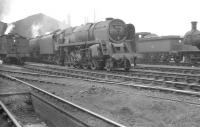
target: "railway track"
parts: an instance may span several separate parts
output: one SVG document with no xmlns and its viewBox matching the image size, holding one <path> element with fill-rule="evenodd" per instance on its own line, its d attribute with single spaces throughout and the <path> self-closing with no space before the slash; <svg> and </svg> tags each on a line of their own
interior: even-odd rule
<svg viewBox="0 0 200 127">
<path fill-rule="evenodd" d="M 112 85 L 124 86 L 130 88 L 143 89 L 148 90 L 159 91 L 172 93 L 183 94 L 199 97 L 200 95 L 198 92 L 194 92 L 181 90 L 171 89 L 159 87 L 154 87 L 136 84 L 133 85 L 129 83 L 125 82 L 120 82 L 109 80 L 101 81 L 100 82 L 98 77 L 97 80 L 94 80 L 94 78 L 90 79 L 89 80 L 87 75 L 86 78 L 86 79 L 82 76 L 78 77 L 77 73 L 75 76 L 76 77 L 73 77 L 73 74 L 69 75 L 72 77 L 68 77 L 68 75 L 57 73 L 55 73 L 59 75 L 46 74 L 36 73 L 25 72 L 17 71 L 12 71 L 4 70 L 0 69 L 1 72 L 4 73 L 6 72 L 8 74 L 15 74 L 14 77 L 18 78 L 25 81 L 39 83 L 52 84 L 60 86 L 64 86 L 66 85 L 65 83 L 53 82 L 46 80 L 39 80 L 37 77 L 48 77 L 57 78 L 77 78 L 83 80 L 96 82 L 101 83 L 114 84 Z M 174 101 L 181 102 L 180 100 L 165 98 L 148 95 L 145 95 L 145 96 L 153 98 L 158 98 L 160 99 Z M 28 75 L 35 76 L 36 76 L 36 78 L 37 79 L 31 78 L 27 78 Z M 189 102 L 187 103 L 199 105 L 197 103 Z M 59 76 L 62 75 L 64 76 Z"/>
<path fill-rule="evenodd" d="M 179 84 L 177 83 L 182 83 L 182 85 L 186 84 L 187 83 L 192 83 L 198 85 L 200 85 L 200 75 L 177 73 L 172 73 L 159 71 L 155 71 L 140 69 L 136 69 L 132 70 L 129 72 L 119 71 L 115 71 L 108 73 L 109 72 L 95 71 L 90 71 L 84 70 L 72 69 L 66 68 L 68 69 L 60 68 L 61 69 L 54 67 L 46 67 L 49 69 L 54 70 L 52 69 L 56 70 L 69 73 L 80 74 L 92 76 L 101 77 L 99 78 L 105 77 L 103 78 L 120 79 L 125 79 L 130 80 L 132 76 L 132 78 L 138 77 L 139 80 L 139 77 L 144 78 L 148 78 L 152 79 L 156 81 L 157 80 L 161 80 L 169 82 L 167 83 L 173 82 Z M 127 76 L 129 77 L 126 77 Z M 149 79 L 146 79 L 147 80 Z"/>
<path fill-rule="evenodd" d="M 99 127 L 124 127 L 124 126 L 120 124 L 106 118 L 77 105 L 63 99 L 50 93 L 39 88 L 21 80 L 11 76 L 7 75 L 0 74 L 0 77 L 5 79 L 14 81 L 19 82 L 29 87 L 31 87 L 31 98 L 40 104 L 36 104 L 35 103 L 36 107 L 41 105 L 41 103 L 53 111 L 58 113 L 56 116 L 60 118 L 56 120 L 58 121 L 53 121 L 55 125 L 53 126 L 59 127 L 66 126 L 67 124 L 72 126 L 85 127 L 94 127 L 92 126 Z M 48 110 L 46 113 L 44 108 L 38 111 L 42 113 L 39 115 L 43 115 L 43 117 L 47 117 L 50 115 Z M 52 120 L 52 118 L 47 118 L 50 120 Z M 67 123 L 66 121 L 67 118 Z"/>
<path fill-rule="evenodd" d="M 195 84 L 189 84 L 181 82 L 177 82 L 161 80 L 156 80 L 152 78 L 135 77 L 131 76 L 121 75 L 112 74 L 95 72 L 91 71 L 85 71 L 73 69 L 59 69 L 54 67 L 50 69 L 48 66 L 48 69 L 44 69 L 44 67 L 35 67 L 28 66 L 30 67 L 25 67 L 31 69 L 38 72 L 46 73 L 49 75 L 59 76 L 64 77 L 68 77 L 70 74 L 70 77 L 81 79 L 85 79 L 91 81 L 95 79 L 97 82 L 97 78 L 99 82 L 100 82 L 117 85 L 128 87 L 136 88 L 139 89 L 143 89 L 159 91 L 173 93 L 190 95 L 195 96 L 199 96 L 199 90 L 200 86 Z M 105 81 L 100 81 L 100 80 L 104 80 Z M 134 83 L 135 81 L 136 83 L 136 84 Z"/>
<path fill-rule="evenodd" d="M 0 101 L 0 126 L 3 127 L 22 127 L 15 118 L 4 104 Z"/>
<path fill-rule="evenodd" d="M 167 72 L 151 70 L 139 69 L 135 69 L 128 72 L 114 72 L 112 73 L 117 73 L 129 76 L 134 76 L 138 77 L 151 78 L 157 80 L 171 81 L 176 82 L 182 82 L 183 84 L 186 83 L 192 83 L 198 85 L 200 85 L 200 75 L 198 74 L 187 74 L 171 72 Z"/>
<path fill-rule="evenodd" d="M 172 82 L 172 81 L 178 83 L 182 82 L 184 86 L 184 83 L 194 83 L 191 85 L 197 84 L 195 85 L 200 85 L 200 75 L 198 74 L 185 74 L 178 72 L 180 73 L 171 72 L 167 72 L 151 70 L 138 69 L 134 69 L 129 72 L 118 71 L 114 71 L 107 74 L 113 74 L 124 75 L 128 76 L 137 77 L 150 78 L 156 80 L 160 80 Z M 93 73 L 95 75 L 100 72 L 98 71 L 92 71 L 94 72 L 89 71 L 72 69 L 65 69 L 64 72 L 69 72 L 73 73 L 73 77 L 75 73 L 76 74 L 79 74 L 80 77 L 80 74 L 83 74 L 83 77 L 87 78 L 86 74 L 91 77 L 88 77 L 88 78 L 92 78 L 91 76 L 93 76 L 94 78 Z M 63 71 L 63 69 L 59 69 L 54 67 L 49 69 L 54 69 L 59 71 Z M 97 80 L 102 80 L 102 79 L 100 75 L 100 79 Z M 104 74 L 102 71 L 100 73 Z M 90 75 L 89 74 L 89 72 L 91 74 L 93 75 Z M 106 76 L 109 77 L 113 77 L 111 76 Z M 97 77 L 95 78 L 96 80 L 97 78 Z"/>
<path fill-rule="evenodd" d="M 192 97 L 195 95 L 189 96 L 181 95 L 166 93 L 159 92 L 159 90 L 154 91 L 150 90 L 145 90 L 129 89 L 133 87 L 132 86 L 128 87 L 121 87 L 121 85 L 117 87 L 113 85 L 106 87 L 104 87 L 104 84 L 98 84 L 90 82 L 89 83 L 89 84 L 93 84 L 98 88 L 110 88 L 116 91 L 117 93 L 120 92 L 119 97 L 123 94 L 124 95 L 129 95 L 133 96 L 131 98 L 139 97 L 146 98 L 144 102 L 140 103 L 141 107 L 144 107 L 141 105 L 144 105 L 148 106 L 154 105 L 151 107 L 158 106 L 158 104 L 162 104 L 159 106 L 167 107 L 166 110 L 170 107 L 168 107 L 169 105 L 172 109 L 169 110 L 174 110 L 174 106 L 170 106 L 174 104 L 177 105 L 178 110 L 180 110 L 182 106 L 187 106 L 192 105 L 195 107 L 199 107 L 200 103 L 199 102 L 199 97 Z M 135 117 L 133 116 L 128 116 L 126 115 L 119 118 L 122 119 L 125 117 L 127 118 L 127 121 L 122 122 L 114 117 L 110 117 L 110 113 L 113 114 L 112 113 L 115 106 L 111 107 L 111 112 L 109 113 L 108 114 L 101 111 L 100 112 L 98 107 L 97 109 L 95 104 L 102 105 L 97 103 L 100 102 L 105 102 L 100 99 L 101 98 L 103 98 L 102 93 L 98 94 L 99 93 L 89 94 L 91 93 L 86 94 L 85 91 L 90 92 L 88 91 L 90 87 L 88 87 L 84 89 L 79 90 L 79 88 L 78 87 L 79 85 L 81 89 L 83 84 L 83 86 L 87 84 L 87 82 L 81 83 L 80 84 L 77 82 L 81 82 L 81 80 L 71 79 L 65 79 L 67 83 L 69 83 L 74 80 L 74 83 L 77 83 L 75 88 L 78 89 L 78 90 L 73 91 L 73 89 L 71 89 L 71 85 L 74 86 L 73 82 L 70 86 L 70 84 L 65 86 L 56 85 L 42 84 L 35 82 L 34 85 L 47 90 L 52 93 L 66 99 L 73 100 L 74 102 L 82 104 L 90 109 L 94 110 L 100 113 L 101 114 L 105 114 L 108 118 L 115 119 L 121 123 L 128 126 L 132 126 L 131 121 L 133 120 L 134 122 Z M 89 105 L 84 103 L 85 101 L 81 102 L 86 99 L 92 99 L 86 97 L 95 97 L 99 95 L 102 95 L 95 99 L 96 101 L 92 104 L 90 100 L 86 101 L 86 103 L 90 102 L 89 103 Z M 127 99 L 128 103 L 131 102 L 130 103 L 135 105 L 136 106 L 130 106 L 135 108 L 130 111 L 131 112 L 136 110 L 141 111 L 137 107 L 138 105 Z M 110 95 L 113 96 L 112 94 L 105 94 L 106 98 L 109 98 Z M 152 104 L 145 104 L 149 101 L 147 100 L 152 100 Z M 32 77 L 25 74 L 21 76 L 24 77 Z M 49 81 L 55 81 L 56 79 L 50 80 L 53 78 L 49 78 L 48 77 Z M 191 110 L 187 110 L 184 115 L 188 114 L 187 112 L 191 112 Z M 126 98 L 122 104 L 122 105 L 127 103 L 125 102 Z M 141 98 L 139 100 L 137 99 L 136 103 L 139 103 L 138 102 Z M 176 117 L 183 113 L 178 114 L 178 112 Z M 17 76 L 22 75 L 17 73 Z M 67 94 L 63 94 L 64 92 L 69 93 Z M 116 111 L 120 111 L 121 109 L 120 108 Z M 142 89 L 139 87 L 134 87 L 140 89 Z M 95 106 L 94 108 L 91 108 L 91 106 Z M 155 121 L 157 121 L 157 119 L 155 116 Z M 107 104 L 108 103 L 105 103 L 105 108 Z M 183 110 L 186 111 L 187 107 Z M 42 77 L 38 79 L 43 79 L 43 77 Z M 60 78 L 56 80 L 60 81 Z M 159 116 L 159 110 L 158 112 L 157 116 L 158 114 Z M 169 112 L 169 117 L 171 118 Z M 177 118 L 173 118 L 171 119 L 175 119 Z M 113 100 L 110 101 L 113 102 Z M 162 119 L 165 120 L 165 118 Z M 78 94 L 73 94 L 76 93 Z M 128 123 L 130 124 L 125 124 Z"/>
<path fill-rule="evenodd" d="M 8 74 L 14 74 L 13 76 L 20 79 L 29 81 L 34 82 L 43 83 L 59 85 L 64 85 L 62 86 L 66 85 L 63 83 L 55 82 L 44 80 L 29 78 L 25 77 L 29 75 L 30 76 L 39 77 L 43 77 L 60 78 L 67 78 L 69 79 L 74 78 L 83 80 L 88 81 L 96 82 L 99 83 L 116 84 L 124 84 L 127 82 L 118 82 L 114 80 L 106 80 L 106 79 L 104 80 L 100 78 L 97 78 L 84 75 L 72 74 L 67 75 L 59 73 L 50 74 L 52 73 L 46 74 L 36 73 L 28 72 L 16 71 L 12 71 L 0 69 L 0 72 Z"/>
<path fill-rule="evenodd" d="M 200 69 L 199 67 L 195 67 L 179 66 L 173 66 L 159 65 L 139 64 L 140 65 L 135 68 L 139 69 L 152 70 L 166 72 L 173 72 L 177 73 L 190 74 L 200 74 Z"/>
</svg>

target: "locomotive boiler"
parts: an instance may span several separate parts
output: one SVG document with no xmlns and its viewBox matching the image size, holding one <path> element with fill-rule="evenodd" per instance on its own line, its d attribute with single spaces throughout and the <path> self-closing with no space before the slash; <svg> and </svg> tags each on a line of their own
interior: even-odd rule
<svg viewBox="0 0 200 127">
<path fill-rule="evenodd" d="M 126 35 L 125 31 L 126 27 L 124 22 L 122 20 L 118 19 L 107 18 L 107 20 L 105 21 L 93 24 L 94 23 L 88 23 L 88 24 L 77 27 L 75 27 L 73 31 L 69 37 L 68 42 L 68 43 L 79 42 L 90 41 L 101 40 L 110 41 L 115 43 L 119 43 L 125 40 L 126 39 Z"/>
<path fill-rule="evenodd" d="M 115 68 L 123 68 L 128 71 L 131 67 L 131 63 L 135 60 L 136 56 L 135 49 L 135 30 L 134 25 L 130 24 L 126 24 L 120 19 L 107 18 L 105 21 L 94 23 L 89 23 L 80 26 L 67 28 L 67 29 L 55 32 L 49 35 L 49 41 L 44 41 L 47 36 L 40 37 L 30 42 L 32 49 L 31 54 L 36 56 L 39 55 L 43 59 L 53 61 L 60 64 L 82 68 L 101 69 L 105 68 L 109 71 Z M 49 45 L 45 48 L 41 46 L 46 45 L 44 44 Z M 50 51 L 44 53 L 44 50 Z"/>
<path fill-rule="evenodd" d="M 0 57 L 3 61 L 5 63 L 24 64 L 25 60 L 29 57 L 29 43 L 27 39 L 17 34 L 8 34 L 6 35 L 1 35 L 0 38 Z"/>
</svg>

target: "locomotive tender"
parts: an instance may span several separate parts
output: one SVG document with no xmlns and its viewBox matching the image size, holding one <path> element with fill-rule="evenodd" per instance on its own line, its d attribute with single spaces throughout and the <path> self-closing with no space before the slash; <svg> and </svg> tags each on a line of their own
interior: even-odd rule
<svg viewBox="0 0 200 127">
<path fill-rule="evenodd" d="M 196 26 L 197 22 L 190 22 L 192 23 L 192 27 L 191 31 L 187 32 L 183 38 L 179 36 L 162 36 L 160 37 L 156 36 L 150 37 L 150 33 L 144 32 L 135 34 L 137 35 L 137 52 L 143 55 L 142 56 L 142 57 L 138 59 L 138 62 L 143 63 L 166 63 L 173 62 L 177 64 L 182 63 L 193 64 L 191 65 L 197 64 L 200 60 L 200 31 L 197 30 Z M 148 37 L 145 36 L 148 35 Z"/>
<path fill-rule="evenodd" d="M 64 30 L 60 31 L 56 31 L 53 33 L 36 38 L 30 40 L 31 53 L 31 57 L 35 58 L 65 65 L 83 68 L 90 68 L 94 70 L 97 69 L 101 69 L 105 68 L 108 72 L 109 71 L 115 68 L 123 68 L 126 70 L 130 70 L 132 61 L 135 62 L 136 55 L 135 50 L 135 27 L 131 24 L 126 24 L 120 19 L 107 18 L 106 21 L 103 21 L 95 23 L 90 23 L 81 26 L 68 28 Z"/>
<path fill-rule="evenodd" d="M 145 38 L 141 38 L 138 40 L 137 41 L 137 52 L 143 55 L 141 56 L 143 57 L 138 58 L 138 62 L 143 63 L 168 63 L 172 59 L 177 62 L 179 60 L 177 56 L 178 52 L 182 49 L 182 43 L 181 45 L 182 39 L 180 36 L 165 36 L 157 37 L 159 36 L 155 37 Z"/>
<path fill-rule="evenodd" d="M 0 57 L 3 61 L 5 63 L 11 63 L 20 64 L 24 64 L 25 60 L 29 57 L 29 43 L 27 39 L 17 34 L 9 34 L 5 35 L 1 35 L 0 38 Z"/>
</svg>

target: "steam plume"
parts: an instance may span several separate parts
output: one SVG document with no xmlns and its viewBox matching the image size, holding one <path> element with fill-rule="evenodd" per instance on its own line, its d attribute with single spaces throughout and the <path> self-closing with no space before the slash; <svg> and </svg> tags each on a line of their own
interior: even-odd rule
<svg viewBox="0 0 200 127">
<path fill-rule="evenodd" d="M 13 28 L 16 26 L 13 24 L 8 24 L 7 28 L 5 32 L 5 34 L 11 33 L 13 30 Z"/>
<path fill-rule="evenodd" d="M 35 37 L 41 35 L 41 25 L 39 24 L 33 24 L 32 27 L 32 37 Z"/>
</svg>

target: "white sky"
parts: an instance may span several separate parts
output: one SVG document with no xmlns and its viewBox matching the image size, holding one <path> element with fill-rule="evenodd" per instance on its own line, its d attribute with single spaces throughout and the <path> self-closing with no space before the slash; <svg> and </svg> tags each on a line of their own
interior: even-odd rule
<svg viewBox="0 0 200 127">
<path fill-rule="evenodd" d="M 37 13 L 43 13 L 57 19 L 62 21 L 67 19 L 67 15 L 71 15 L 71 25 L 74 26 L 83 24 L 85 21 L 85 17 L 88 17 L 89 22 L 93 22 L 94 16 L 94 9 L 96 16 L 96 21 L 100 21 L 105 19 L 107 17 L 119 18 L 126 22 L 126 23 L 130 23 L 134 24 L 136 28 L 136 32 L 150 32 L 155 33 L 159 35 L 183 35 L 191 29 L 190 21 L 199 21 L 198 29 L 200 30 L 200 1 L 196 0 L 11 0 L 10 11 L 3 21 L 8 22 L 12 22 L 23 18 L 30 15 Z"/>
</svg>

